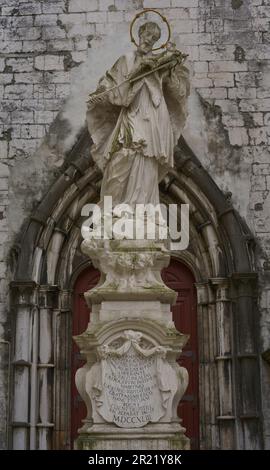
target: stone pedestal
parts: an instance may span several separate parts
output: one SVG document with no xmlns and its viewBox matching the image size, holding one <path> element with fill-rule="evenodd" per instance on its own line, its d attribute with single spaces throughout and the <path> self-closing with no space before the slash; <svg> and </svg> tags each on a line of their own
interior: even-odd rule
<svg viewBox="0 0 270 470">
<path fill-rule="evenodd" d="M 88 304 L 92 308 L 91 321 L 86 331 L 74 339 L 88 363 L 76 372 L 76 385 L 87 407 L 87 415 L 79 432 L 76 449 L 140 449 L 144 450 L 183 449 L 189 448 L 189 441 L 177 415 L 177 406 L 188 385 L 188 374 L 186 369 L 178 365 L 176 361 L 188 339 L 188 335 L 183 335 L 176 330 L 172 321 L 171 304 L 175 302 L 176 293 L 163 284 L 160 273 L 162 268 L 168 265 L 170 256 L 163 243 L 147 241 L 119 240 L 89 240 L 83 242 L 82 248 L 102 274 L 99 285 L 84 294 Z"/>
</svg>

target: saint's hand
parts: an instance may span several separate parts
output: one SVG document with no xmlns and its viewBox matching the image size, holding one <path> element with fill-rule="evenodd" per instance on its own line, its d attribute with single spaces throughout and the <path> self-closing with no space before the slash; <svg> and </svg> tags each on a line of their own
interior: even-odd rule
<svg viewBox="0 0 270 470">
<path fill-rule="evenodd" d="M 103 103 L 106 99 L 108 97 L 106 91 L 107 91 L 105 86 L 104 85 L 100 85 L 94 93 L 89 94 L 89 98 L 87 102 L 88 102 L 90 106 L 92 104 Z"/>
</svg>

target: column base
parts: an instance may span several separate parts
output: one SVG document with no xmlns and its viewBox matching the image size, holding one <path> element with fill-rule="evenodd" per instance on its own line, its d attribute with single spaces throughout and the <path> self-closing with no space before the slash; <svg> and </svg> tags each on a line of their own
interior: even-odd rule
<svg viewBox="0 0 270 470">
<path fill-rule="evenodd" d="M 182 427 L 180 431 L 176 432 L 172 428 L 170 432 L 165 423 L 162 425 L 154 426 L 149 425 L 144 428 L 137 429 L 131 428 L 126 428 L 122 430 L 118 428 L 110 429 L 106 426 L 103 426 L 103 430 L 94 425 L 92 433 L 91 431 L 85 432 L 82 427 L 81 432 L 75 442 L 75 449 L 78 450 L 190 450 L 190 439 L 184 435 L 185 429 Z"/>
</svg>

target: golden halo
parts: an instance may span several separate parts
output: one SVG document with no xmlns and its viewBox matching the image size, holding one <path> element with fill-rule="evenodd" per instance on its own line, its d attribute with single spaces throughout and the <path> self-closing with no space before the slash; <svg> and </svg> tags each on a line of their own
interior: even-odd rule
<svg viewBox="0 0 270 470">
<path fill-rule="evenodd" d="M 170 41 L 171 35 L 171 29 L 169 24 L 165 16 L 164 16 L 159 12 L 153 9 L 147 8 L 140 12 L 141 13 L 136 14 L 130 25 L 130 32 L 131 42 L 135 44 L 138 48 L 139 46 L 139 44 L 137 44 L 135 39 L 133 35 L 133 27 L 138 18 L 142 15 L 148 12 L 153 12 L 160 16 L 161 18 L 166 24 L 168 32 L 168 36 L 167 41 L 160 46 L 152 49 L 152 51 L 154 51 L 165 48 L 169 41 Z"/>
</svg>

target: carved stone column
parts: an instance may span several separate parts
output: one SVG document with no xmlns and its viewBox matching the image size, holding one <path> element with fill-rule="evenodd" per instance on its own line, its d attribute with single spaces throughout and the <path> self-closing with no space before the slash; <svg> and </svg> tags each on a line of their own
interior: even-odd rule
<svg viewBox="0 0 270 470">
<path fill-rule="evenodd" d="M 33 412 L 29 405 L 32 398 L 36 398 L 35 392 L 32 386 L 35 381 L 36 373 L 36 362 L 33 366 L 33 360 L 36 361 L 36 343 L 32 335 L 35 335 L 37 326 L 36 324 L 37 314 L 37 284 L 31 281 L 21 282 L 19 281 L 11 283 L 12 297 L 12 307 L 14 314 L 15 329 L 13 366 L 14 376 L 14 385 L 12 411 L 12 448 L 19 450 L 27 449 L 31 444 L 33 434 L 33 430 L 35 426 Z"/>
<path fill-rule="evenodd" d="M 53 312 L 58 303 L 58 287 L 45 285 L 40 286 L 31 281 L 17 281 L 11 283 L 12 295 L 12 308 L 14 312 L 14 318 L 16 325 L 16 334 L 14 340 L 14 358 L 13 362 L 14 374 L 14 387 L 12 415 L 13 439 L 12 443 L 13 449 L 47 449 L 51 447 L 51 437 L 54 424 L 52 420 L 53 396 L 52 389 L 54 382 L 54 363 L 53 344 L 54 340 L 52 328 L 53 324 Z"/>
<path fill-rule="evenodd" d="M 59 291 L 59 304 L 58 308 L 54 309 L 53 330 L 54 334 L 53 349 L 55 369 L 54 370 L 54 387 L 53 391 L 54 399 L 54 405 L 53 409 L 54 415 L 53 420 L 54 424 L 52 448 L 60 450 L 70 448 L 70 391 L 71 373 L 70 368 L 71 346 L 72 311 L 71 304 L 71 291 L 65 290 Z"/>
<path fill-rule="evenodd" d="M 233 347 L 233 327 L 232 312 L 230 295 L 230 284 L 228 278 L 215 278 L 210 280 L 216 291 L 216 319 L 217 341 L 217 353 L 215 358 L 217 365 L 219 400 L 219 412 L 217 418 L 220 430 L 220 447 L 223 449 L 234 449 L 236 444 L 235 441 L 235 418 L 233 398 L 233 379 L 232 375 L 233 361 L 232 353 Z"/>
<path fill-rule="evenodd" d="M 200 403 L 200 449 L 215 449 L 219 448 L 219 428 L 216 417 L 219 413 L 218 406 L 218 382 L 217 365 L 215 360 L 217 355 L 217 331 L 216 314 L 215 293 L 212 286 L 208 280 L 204 282 L 196 283 L 198 303 L 198 337 L 200 338 L 199 345 L 200 371 L 199 369 Z"/>
<path fill-rule="evenodd" d="M 52 431 L 54 427 L 53 418 L 53 385 L 55 362 L 53 346 L 53 322 L 54 310 L 58 303 L 58 286 L 41 285 L 39 291 L 39 345 L 38 356 L 39 360 L 38 365 L 38 379 L 39 393 L 38 416 L 37 428 L 38 430 L 37 436 L 39 449 L 46 449 L 51 448 Z"/>
<path fill-rule="evenodd" d="M 257 273 L 233 273 L 231 277 L 231 289 L 233 304 L 233 316 L 235 340 L 235 346 L 234 357 L 236 382 L 236 400 L 238 448 L 245 449 L 262 449 L 262 438 L 260 414 L 261 405 L 260 378 L 260 366 L 258 346 L 259 328 L 259 317 L 257 303 Z"/>
<path fill-rule="evenodd" d="M 102 274 L 100 282 L 96 288 L 85 293 L 85 298 L 92 309 L 91 322 L 86 331 L 75 339 L 87 361 L 86 365 L 76 372 L 76 385 L 87 407 L 87 415 L 80 430 L 76 445 L 78 449 L 189 449 L 189 439 L 185 437 L 185 431 L 177 415 L 177 406 L 186 389 L 188 382 L 187 370 L 177 365 L 176 360 L 188 338 L 176 330 L 173 323 L 170 305 L 175 301 L 176 293 L 164 285 L 160 275 L 161 269 L 169 264 L 170 255 L 163 244 L 150 241 L 117 240 L 99 241 L 83 241 L 82 248 Z"/>
</svg>

